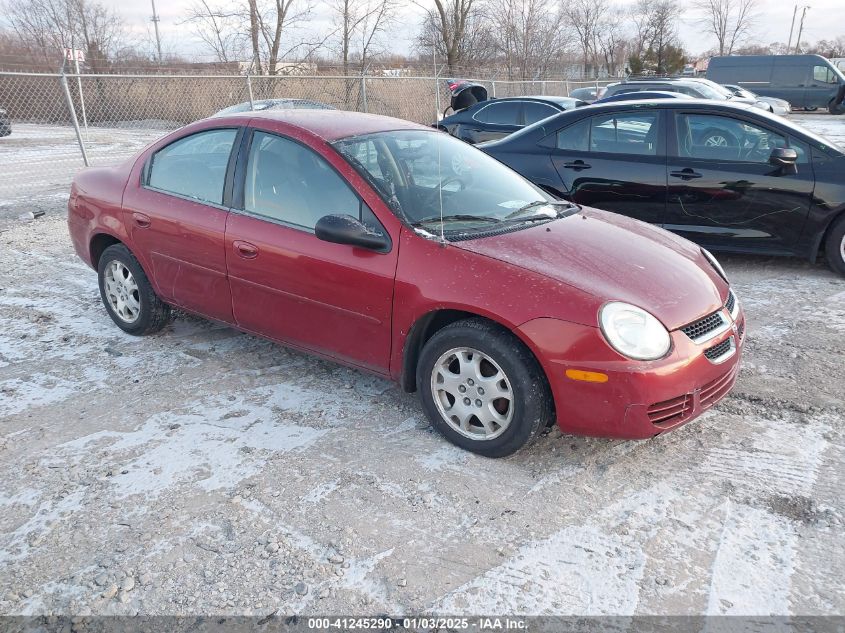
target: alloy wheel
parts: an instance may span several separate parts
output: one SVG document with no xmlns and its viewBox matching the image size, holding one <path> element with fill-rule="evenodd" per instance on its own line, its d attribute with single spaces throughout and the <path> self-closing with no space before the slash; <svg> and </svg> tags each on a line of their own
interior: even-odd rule
<svg viewBox="0 0 845 633">
<path fill-rule="evenodd" d="M 473 440 L 490 440 L 500 436 L 508 427 L 513 419 L 515 399 L 511 383 L 501 366 L 489 356 L 473 348 L 460 347 L 446 351 L 435 362 L 431 376 L 431 389 L 434 402 L 441 416 L 455 431 Z"/>
<path fill-rule="evenodd" d="M 104 284 L 106 297 L 113 312 L 125 323 L 134 323 L 140 316 L 140 298 L 138 286 L 130 270 L 121 261 L 113 260 L 107 264 L 104 273 Z"/>
<path fill-rule="evenodd" d="M 729 145 L 728 140 L 724 136 L 718 135 L 709 135 L 704 142 L 704 146 L 713 147 L 724 147 Z"/>
</svg>

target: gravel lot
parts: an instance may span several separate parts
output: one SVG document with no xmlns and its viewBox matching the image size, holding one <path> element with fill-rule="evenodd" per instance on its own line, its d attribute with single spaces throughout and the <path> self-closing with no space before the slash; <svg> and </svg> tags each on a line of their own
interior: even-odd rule
<svg viewBox="0 0 845 633">
<path fill-rule="evenodd" d="M 721 258 L 746 309 L 749 326 L 744 364 L 735 391 L 714 410 L 676 432 L 641 443 L 563 436 L 555 429 L 529 450 L 506 460 L 487 460 L 452 447 L 429 427 L 415 398 L 390 383 L 182 314 L 164 332 L 140 340 L 120 333 L 100 305 L 95 276 L 72 252 L 64 223 L 65 181 L 39 146 L 50 140 L 24 128 L 17 147 L 29 150 L 17 193 L 0 199 L 0 614 L 263 614 L 267 613 L 618 614 L 841 614 L 845 609 L 845 379 L 845 281 L 820 264 L 755 257 Z M 793 115 L 812 129 L 845 142 L 845 117 Z M 126 153 L 141 139 L 114 135 L 115 152 Z M 12 167 L 7 139 L 0 142 L 0 172 Z M 28 222 L 18 217 L 38 207 L 48 214 Z M 41 169 L 48 184 L 35 188 Z"/>
</svg>

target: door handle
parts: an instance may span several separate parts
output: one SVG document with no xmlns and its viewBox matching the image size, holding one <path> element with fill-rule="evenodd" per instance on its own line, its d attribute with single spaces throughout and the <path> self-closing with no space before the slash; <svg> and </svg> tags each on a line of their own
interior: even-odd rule
<svg viewBox="0 0 845 633">
<path fill-rule="evenodd" d="M 585 163 L 581 160 L 577 160 L 564 164 L 563 166 L 568 169 L 572 169 L 578 171 L 591 168 L 591 165 Z"/>
<path fill-rule="evenodd" d="M 241 258 L 248 259 L 253 259 L 257 257 L 259 253 L 258 248 L 253 244 L 243 241 L 234 241 L 233 245 L 236 252 Z"/>
<path fill-rule="evenodd" d="M 136 212 L 132 215 L 134 223 L 141 228 L 149 228 L 151 224 L 151 219 L 147 215 L 140 213 Z"/>
<path fill-rule="evenodd" d="M 671 177 L 681 178 L 683 180 L 689 180 L 702 177 L 702 174 L 699 173 L 690 168 L 686 168 L 682 170 L 670 172 Z"/>
</svg>

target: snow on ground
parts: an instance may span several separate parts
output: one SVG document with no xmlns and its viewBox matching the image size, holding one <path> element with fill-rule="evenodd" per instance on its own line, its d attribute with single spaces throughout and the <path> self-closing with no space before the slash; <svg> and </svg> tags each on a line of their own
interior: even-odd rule
<svg viewBox="0 0 845 633">
<path fill-rule="evenodd" d="M 0 140 L 0 171 L 20 169 L 0 193 L 0 613 L 100 614 L 350 613 L 701 614 L 832 614 L 845 610 L 845 443 L 842 368 L 845 363 L 845 281 L 820 264 L 755 257 L 723 258 L 749 322 L 743 369 L 733 394 L 691 425 L 649 441 L 627 442 L 564 436 L 554 429 L 532 448 L 508 460 L 487 460 L 459 450 L 432 432 L 415 398 L 387 382 L 180 313 L 164 332 L 142 339 L 126 336 L 111 323 L 99 301 L 95 277 L 72 253 L 63 218 L 68 166 L 41 152 L 12 151 Z M 109 158 L 129 154 L 148 131 L 97 131 Z M 845 119 L 819 115 L 792 115 L 801 123 L 841 137 Z M 72 157 L 74 137 L 56 129 L 49 145 Z M 37 130 L 21 129 L 19 147 L 46 142 Z M 19 221 L 18 216 L 40 205 L 48 216 L 33 222 Z"/>
</svg>

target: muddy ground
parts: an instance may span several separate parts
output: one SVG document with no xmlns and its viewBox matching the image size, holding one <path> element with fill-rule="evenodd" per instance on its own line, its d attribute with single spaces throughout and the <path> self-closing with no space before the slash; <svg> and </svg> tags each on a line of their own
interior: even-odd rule
<svg viewBox="0 0 845 633">
<path fill-rule="evenodd" d="M 61 182 L 52 190 L 0 202 L 0 614 L 262 614 L 269 613 L 618 614 L 831 614 L 845 611 L 845 377 L 845 281 L 820 264 L 756 257 L 721 257 L 747 313 L 748 330 L 743 367 L 735 391 L 715 409 L 673 433 L 643 442 L 578 438 L 553 430 L 530 449 L 510 459 L 488 461 L 447 444 L 430 428 L 415 398 L 390 383 L 182 314 L 156 336 L 140 339 L 121 334 L 100 305 L 94 274 L 74 256 L 65 230 Z M 833 136 L 845 127 L 845 120 L 815 114 L 801 119 Z M 34 222 L 17 218 L 38 204 L 48 213 Z"/>
</svg>

